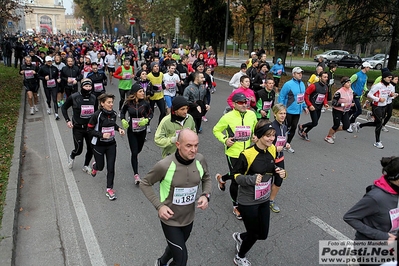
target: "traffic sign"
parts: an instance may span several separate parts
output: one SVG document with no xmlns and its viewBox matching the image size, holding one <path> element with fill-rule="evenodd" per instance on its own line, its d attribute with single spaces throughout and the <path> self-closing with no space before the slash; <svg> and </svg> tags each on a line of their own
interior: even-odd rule
<svg viewBox="0 0 399 266">
<path fill-rule="evenodd" d="M 135 18 L 132 17 L 129 19 L 129 23 L 132 25 L 136 24 L 135 23 Z"/>
<path fill-rule="evenodd" d="M 119 30 L 117 29 L 119 28 L 115 27 L 114 30 L 116 32 Z"/>
<path fill-rule="evenodd" d="M 153 32 L 151 34 L 152 37 L 155 37 L 156 34 Z"/>
</svg>

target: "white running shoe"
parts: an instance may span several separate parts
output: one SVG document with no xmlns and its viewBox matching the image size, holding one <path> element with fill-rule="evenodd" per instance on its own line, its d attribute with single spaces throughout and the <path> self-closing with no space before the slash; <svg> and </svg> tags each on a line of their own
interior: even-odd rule
<svg viewBox="0 0 399 266">
<path fill-rule="evenodd" d="M 69 154 L 68 159 L 68 168 L 71 169 L 73 168 L 74 160 L 74 158 L 73 160 Z"/>
<path fill-rule="evenodd" d="M 147 133 L 151 133 L 151 129 L 150 126 L 147 126 Z"/>
<path fill-rule="evenodd" d="M 286 151 L 291 152 L 289 153 L 293 153 L 296 151 L 294 149 L 290 147 L 289 149 L 285 148 L 283 149 Z"/>
<path fill-rule="evenodd" d="M 360 122 L 355 122 L 354 125 L 354 130 L 358 133 L 360 129 Z"/>
<path fill-rule="evenodd" d="M 384 147 L 381 142 L 377 142 L 372 145 L 375 147 L 381 149 L 385 148 Z"/>
<path fill-rule="evenodd" d="M 389 131 L 384 125 L 381 130 L 381 131 L 385 132 L 389 132 Z"/>
<path fill-rule="evenodd" d="M 30 110 L 30 115 L 34 115 L 35 111 L 34 112 L 34 107 L 31 107 Z"/>
<path fill-rule="evenodd" d="M 234 261 L 235 265 L 242 266 L 251 266 L 251 264 L 247 259 L 246 257 L 242 258 L 239 257 L 238 254 L 236 254 L 233 261 Z"/>
<path fill-rule="evenodd" d="M 51 115 L 49 114 L 51 114 L 51 109 L 49 108 L 47 108 L 47 114 Z"/>
<path fill-rule="evenodd" d="M 327 143 L 332 144 L 334 144 L 334 139 L 331 137 L 327 137 L 329 136 L 325 137 L 325 139 L 324 139 Z"/>
<path fill-rule="evenodd" d="M 35 106 L 34 104 L 34 108 L 35 112 L 38 112 L 39 110 L 36 104 Z"/>
<path fill-rule="evenodd" d="M 85 172 L 85 173 L 90 175 L 92 170 L 89 166 L 83 166 L 82 171 Z"/>
<path fill-rule="evenodd" d="M 348 127 L 347 132 L 352 133 L 353 133 L 353 127 L 354 123 L 352 123 L 351 125 L 350 123 L 349 129 Z"/>
</svg>

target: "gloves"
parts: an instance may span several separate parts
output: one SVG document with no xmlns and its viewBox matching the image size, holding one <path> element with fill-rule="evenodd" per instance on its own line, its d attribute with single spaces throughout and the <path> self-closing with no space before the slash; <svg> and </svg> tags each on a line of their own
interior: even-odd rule
<svg viewBox="0 0 399 266">
<path fill-rule="evenodd" d="M 141 128 L 142 127 L 148 124 L 149 120 L 148 118 L 145 118 L 141 120 L 138 122 L 138 124 Z"/>
<path fill-rule="evenodd" d="M 127 129 L 129 126 L 128 121 L 124 119 L 121 120 L 123 129 Z"/>
<path fill-rule="evenodd" d="M 171 142 L 174 143 L 177 141 L 177 136 L 173 136 L 175 137 L 171 137 Z"/>
</svg>

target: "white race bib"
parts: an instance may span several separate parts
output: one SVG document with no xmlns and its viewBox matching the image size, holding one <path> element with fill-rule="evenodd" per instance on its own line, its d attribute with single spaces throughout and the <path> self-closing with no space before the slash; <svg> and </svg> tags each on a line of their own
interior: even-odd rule
<svg viewBox="0 0 399 266">
<path fill-rule="evenodd" d="M 139 118 L 132 118 L 132 129 L 136 129 L 140 127 L 138 123 L 139 123 L 141 119 Z"/>
<path fill-rule="evenodd" d="M 263 110 L 267 111 L 268 110 L 271 108 L 272 102 L 273 101 L 264 101 L 263 104 Z"/>
<path fill-rule="evenodd" d="M 284 136 L 277 136 L 277 139 L 275 145 L 276 147 L 280 146 L 284 147 L 286 143 L 286 137 Z"/>
<path fill-rule="evenodd" d="M 318 94 L 316 99 L 315 102 L 317 104 L 321 104 L 323 103 L 325 98 L 325 94 Z"/>
<path fill-rule="evenodd" d="M 47 87 L 50 88 L 56 87 L 56 83 L 55 79 L 51 79 L 47 81 Z"/>
<path fill-rule="evenodd" d="M 94 92 L 102 92 L 103 90 L 103 84 L 101 83 L 94 83 Z"/>
<path fill-rule="evenodd" d="M 186 188 L 176 188 L 174 189 L 173 198 L 173 204 L 178 205 L 187 205 L 191 204 L 195 202 L 196 195 L 198 188 L 198 186 L 194 186 L 196 187 Z"/>
<path fill-rule="evenodd" d="M 32 70 L 25 70 L 24 73 L 24 75 L 26 79 L 31 79 L 35 76 L 34 75 Z"/>
<path fill-rule="evenodd" d="M 399 208 L 394 208 L 396 209 L 392 209 L 389 211 L 391 222 L 391 228 L 390 232 L 396 234 L 399 228 Z"/>
</svg>

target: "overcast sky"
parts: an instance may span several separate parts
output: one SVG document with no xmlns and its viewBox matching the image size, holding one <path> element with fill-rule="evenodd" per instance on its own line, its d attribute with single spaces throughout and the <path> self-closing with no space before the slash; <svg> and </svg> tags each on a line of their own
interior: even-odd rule
<svg viewBox="0 0 399 266">
<path fill-rule="evenodd" d="M 73 13 L 72 6 L 73 0 L 64 0 L 63 2 L 64 4 L 65 9 L 66 7 L 66 14 L 71 14 Z"/>
</svg>

